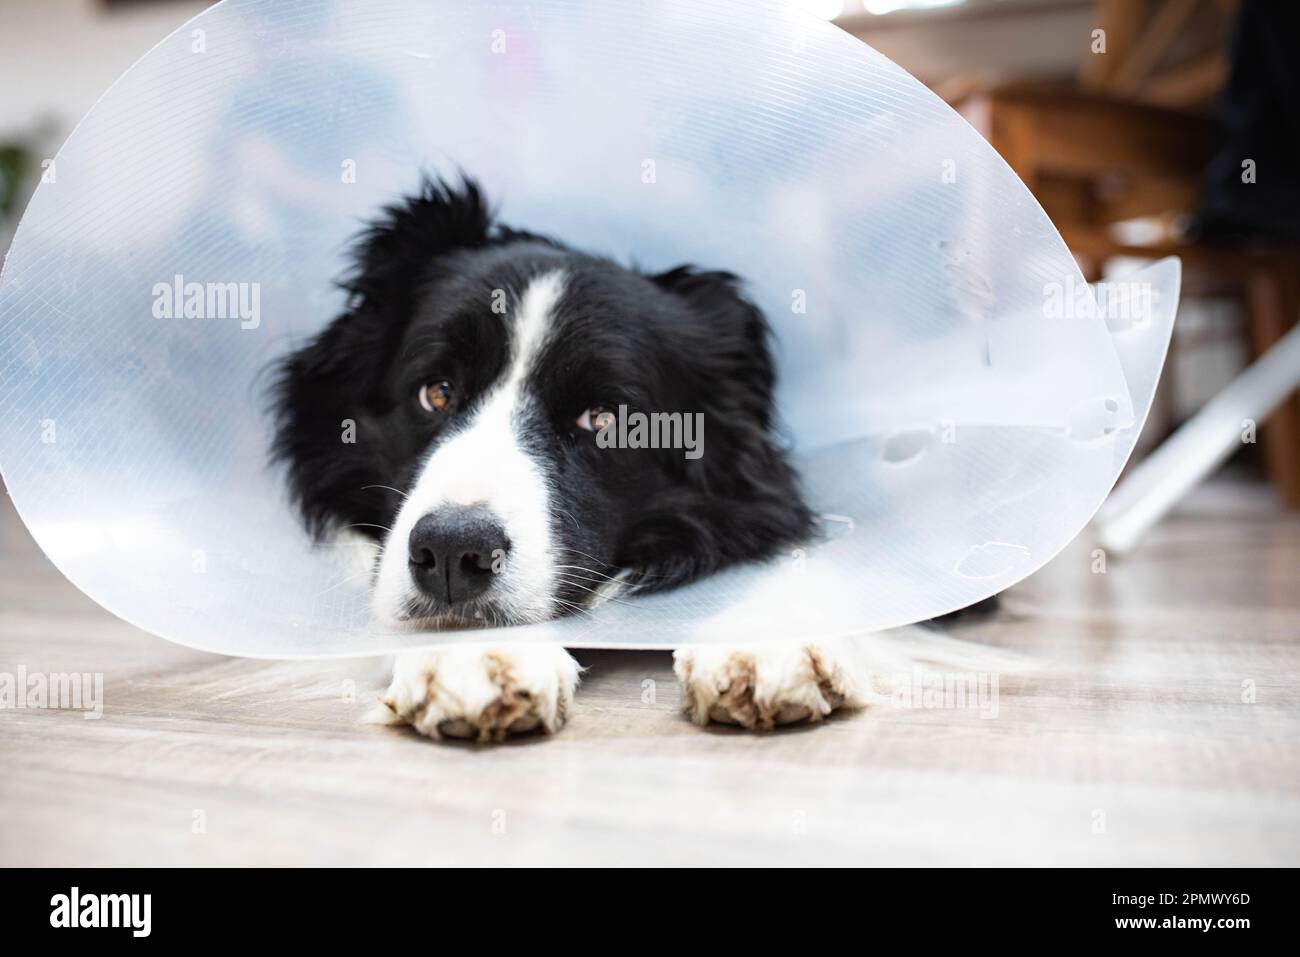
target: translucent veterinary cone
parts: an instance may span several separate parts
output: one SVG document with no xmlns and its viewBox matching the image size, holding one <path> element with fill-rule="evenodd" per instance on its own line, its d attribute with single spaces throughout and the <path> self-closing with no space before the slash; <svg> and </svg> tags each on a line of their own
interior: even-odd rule
<svg viewBox="0 0 1300 957">
<path fill-rule="evenodd" d="M 788 4 L 744 0 L 609 2 L 225 0 L 158 44 L 99 101 L 45 171 L 0 277 L 0 468 L 18 510 L 49 557 L 80 588 L 123 619 L 175 641 L 224 653 L 273 657 L 358 654 L 485 634 L 393 634 L 370 622 L 365 575 L 331 547 L 313 548 L 289 510 L 279 474 L 268 467 L 267 365 L 343 309 L 333 282 L 358 225 L 429 170 L 470 170 L 499 203 L 502 219 L 655 270 L 687 261 L 740 273 L 778 331 L 781 415 L 824 527 L 819 540 L 759 567 L 739 568 L 674 593 L 606 604 L 593 612 L 488 637 L 554 637 L 572 646 L 663 646 L 695 641 L 851 632 L 926 619 L 991 595 L 1043 565 L 1085 525 L 1112 486 L 1145 417 L 1170 330 L 1178 289 L 1177 263 L 1160 264 L 1134 278 L 1108 326 L 1048 217 L 979 135 L 909 75 L 852 37 Z"/>
</svg>

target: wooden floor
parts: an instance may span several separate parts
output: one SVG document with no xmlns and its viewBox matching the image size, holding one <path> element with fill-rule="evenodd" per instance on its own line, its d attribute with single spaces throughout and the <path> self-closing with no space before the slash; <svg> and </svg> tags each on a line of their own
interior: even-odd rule
<svg viewBox="0 0 1300 957">
<path fill-rule="evenodd" d="M 82 865 L 207 864 L 1154 864 L 1300 864 L 1300 519 L 1280 516 L 1262 488 L 1220 482 L 1200 491 L 1131 558 L 1096 575 L 1089 541 L 1082 540 L 1007 597 L 998 618 L 958 628 L 961 638 L 1025 655 L 1038 670 L 1000 673 L 997 717 L 971 709 L 881 708 L 816 727 L 762 735 L 697 729 L 682 719 L 666 653 L 594 653 L 572 722 L 560 735 L 491 747 L 431 743 L 404 730 L 359 724 L 379 679 L 367 662 L 273 663 L 231 660 L 174 646 L 121 624 L 76 592 L 39 556 L 10 512 L 0 512 L 0 672 L 103 672 L 105 704 L 100 721 L 69 710 L 0 710 L 0 864 Z"/>
</svg>

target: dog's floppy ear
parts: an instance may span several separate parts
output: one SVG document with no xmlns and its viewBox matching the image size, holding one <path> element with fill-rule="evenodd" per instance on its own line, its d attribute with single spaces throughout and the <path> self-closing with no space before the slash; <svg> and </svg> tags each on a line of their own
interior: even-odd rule
<svg viewBox="0 0 1300 957">
<path fill-rule="evenodd" d="M 738 277 L 726 271 L 702 271 L 690 266 L 682 266 L 650 277 L 658 286 L 684 299 L 698 323 L 691 333 L 697 347 L 690 352 L 690 371 L 696 375 L 700 401 L 707 403 L 723 403 L 716 413 L 726 415 L 731 422 L 757 425 L 765 435 L 771 420 L 771 405 L 775 376 L 770 347 L 770 329 L 760 310 L 742 294 Z M 719 382 L 738 385 L 736 389 L 717 389 Z"/>
<path fill-rule="evenodd" d="M 737 562 L 768 558 L 781 548 L 806 540 L 814 521 L 799 492 L 798 480 L 772 430 L 775 371 L 769 344 L 770 330 L 760 310 L 742 295 L 736 275 L 681 267 L 649 278 L 660 287 L 684 299 L 696 320 L 676 371 L 681 375 L 690 412 L 703 413 L 704 441 L 700 458 L 681 462 L 687 483 L 666 500 L 653 503 L 634 520 L 624 558 L 641 588 L 670 587 Z"/>
<path fill-rule="evenodd" d="M 422 286 L 439 257 L 460 249 L 481 247 L 490 241 L 491 214 L 476 183 L 466 178 L 457 186 L 426 178 L 418 192 L 387 208 L 360 236 L 353 247 L 353 269 L 340 285 L 349 292 L 348 311 L 279 363 L 274 388 L 275 428 L 274 457 L 287 465 L 290 488 L 310 530 L 319 537 L 334 526 L 372 522 L 385 494 L 367 486 L 392 485 L 394 464 L 380 460 L 385 444 L 375 441 L 381 417 L 392 407 L 385 376 L 414 309 Z"/>
</svg>

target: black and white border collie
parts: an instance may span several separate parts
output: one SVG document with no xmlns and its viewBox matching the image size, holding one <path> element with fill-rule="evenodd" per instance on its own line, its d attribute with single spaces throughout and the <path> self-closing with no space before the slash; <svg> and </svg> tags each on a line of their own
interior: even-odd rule
<svg viewBox="0 0 1300 957">
<path fill-rule="evenodd" d="M 535 622 L 581 610 L 609 596 L 676 587 L 733 564 L 769 558 L 807 539 L 814 521 L 772 428 L 774 371 L 766 322 L 729 273 L 682 267 L 650 275 L 495 222 L 478 186 L 467 179 L 456 185 L 427 180 L 419 193 L 387 208 L 357 242 L 347 312 L 282 362 L 276 386 L 276 450 L 305 521 L 317 538 L 358 534 L 373 544 L 373 608 L 380 619 L 418 629 Z M 393 717 L 429 734 L 495 739 L 536 728 L 554 732 L 563 724 L 577 683 L 578 666 L 562 648 L 535 642 L 502 646 L 453 645 L 399 655 L 384 703 Z M 824 715 L 862 698 L 843 649 L 765 641 L 752 647 L 680 650 L 676 666 L 692 716 L 760 727 Z M 688 421 L 702 425 L 690 451 L 650 436 L 628 443 L 625 416 L 666 426 Z"/>
</svg>

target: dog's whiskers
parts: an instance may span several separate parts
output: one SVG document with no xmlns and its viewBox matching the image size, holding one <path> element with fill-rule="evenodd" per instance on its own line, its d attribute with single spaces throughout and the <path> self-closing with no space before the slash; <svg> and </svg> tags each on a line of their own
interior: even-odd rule
<svg viewBox="0 0 1300 957">
<path fill-rule="evenodd" d="M 397 489 L 390 486 L 377 484 L 373 485 L 362 486 L 361 490 L 381 489 L 393 492 L 401 496 L 404 500 L 409 497 L 409 493 Z"/>
<path fill-rule="evenodd" d="M 368 523 L 354 523 L 342 527 L 347 528 L 361 528 L 363 527 L 380 529 L 391 533 L 392 529 L 390 527 L 378 524 Z"/>
<path fill-rule="evenodd" d="M 564 584 L 590 593 L 601 597 L 603 601 L 607 601 L 619 604 L 632 604 L 611 594 L 602 594 L 599 588 L 593 588 L 576 580 L 566 578 L 561 575 L 557 575 L 556 579 Z"/>
<path fill-rule="evenodd" d="M 559 564 L 551 567 L 559 569 L 566 569 L 583 572 L 594 576 L 599 580 L 603 580 L 612 582 L 618 580 L 618 576 L 606 574 L 597 570 L 578 565 Z"/>
<path fill-rule="evenodd" d="M 571 546 L 559 545 L 559 550 L 572 553 L 584 557 L 601 564 L 607 564 L 596 556 Z"/>
<path fill-rule="evenodd" d="M 372 578 L 374 573 L 372 569 L 369 569 L 348 575 L 330 585 L 316 593 L 313 597 L 319 597 L 337 589 L 356 580 L 361 577 Z"/>
<path fill-rule="evenodd" d="M 578 604 L 556 596 L 552 599 L 555 604 L 564 607 L 577 614 L 591 615 L 590 609 Z"/>
<path fill-rule="evenodd" d="M 581 529 L 581 525 L 579 521 L 570 511 L 556 507 L 555 510 L 558 514 L 562 514 L 569 519 L 575 529 Z"/>
<path fill-rule="evenodd" d="M 561 545 L 556 549 L 561 552 L 570 552 L 576 555 L 588 558 L 601 565 L 609 567 L 606 562 L 595 556 L 576 548 Z M 637 581 L 644 582 L 659 580 L 662 576 L 656 576 L 639 573 L 635 576 Z M 579 567 L 581 570 L 600 575 L 606 574 L 595 569 L 582 566 L 566 566 L 562 565 L 556 567 Z M 616 575 L 605 576 L 613 580 L 628 573 L 632 569 L 622 568 L 617 570 Z"/>
</svg>

